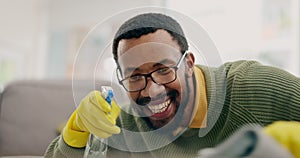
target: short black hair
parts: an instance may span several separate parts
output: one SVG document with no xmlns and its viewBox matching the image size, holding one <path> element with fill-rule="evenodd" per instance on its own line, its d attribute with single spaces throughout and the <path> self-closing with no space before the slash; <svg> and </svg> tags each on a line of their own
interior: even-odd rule
<svg viewBox="0 0 300 158">
<path fill-rule="evenodd" d="M 177 42 L 180 47 L 182 53 L 184 53 L 187 49 L 188 51 L 188 44 L 186 38 L 182 29 L 179 23 L 175 20 L 169 16 L 159 13 L 145 13 L 136 16 L 128 20 L 122 24 L 116 33 L 113 42 L 112 50 L 113 52 L 114 59 L 118 64 L 118 45 L 120 40 L 125 39 L 138 38 L 142 36 L 150 33 L 154 33 L 156 30 L 161 29 L 166 30 L 173 38 Z"/>
</svg>

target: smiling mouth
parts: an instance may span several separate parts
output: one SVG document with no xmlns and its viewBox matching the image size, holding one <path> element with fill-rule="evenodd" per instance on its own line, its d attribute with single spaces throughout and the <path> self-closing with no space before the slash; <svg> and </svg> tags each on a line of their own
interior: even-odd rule
<svg viewBox="0 0 300 158">
<path fill-rule="evenodd" d="M 171 103 L 171 99 L 168 99 L 168 100 L 160 104 L 156 105 L 152 105 L 148 106 L 148 107 L 153 114 L 156 114 L 161 113 L 165 111 L 166 111 L 166 110 L 170 104 Z"/>
<path fill-rule="evenodd" d="M 155 121 L 153 120 L 157 121 L 166 119 L 170 117 L 175 113 L 176 113 L 176 106 L 175 102 L 178 95 L 177 91 L 173 90 L 171 92 L 170 90 L 167 94 L 159 95 L 156 97 L 155 98 L 145 97 L 138 98 L 136 102 L 136 103 L 141 106 L 136 107 L 142 112 L 142 115 L 149 117 L 150 120 Z"/>
</svg>

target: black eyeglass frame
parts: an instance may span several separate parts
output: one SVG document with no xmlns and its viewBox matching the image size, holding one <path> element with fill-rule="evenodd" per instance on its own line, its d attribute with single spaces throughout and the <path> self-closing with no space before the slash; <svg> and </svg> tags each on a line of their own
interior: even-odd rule
<svg viewBox="0 0 300 158">
<path fill-rule="evenodd" d="M 124 87 L 123 81 L 128 79 L 129 78 L 134 76 L 125 77 L 127 78 L 121 79 L 122 78 L 118 75 L 120 74 L 121 76 L 121 71 L 119 65 L 118 68 L 117 67 L 116 72 L 119 84 L 121 84 L 126 91 L 131 92 L 136 92 L 144 90 L 147 86 L 148 83 L 147 78 L 150 77 L 153 82 L 159 85 L 163 85 L 168 84 L 174 82 L 177 78 L 177 70 L 178 70 L 180 65 L 185 57 L 188 53 L 188 51 L 185 51 L 181 57 L 176 65 L 177 66 L 172 67 L 168 67 L 174 69 L 175 74 L 175 78 L 172 80 L 168 82 L 164 83 L 158 83 L 153 79 L 152 74 L 153 73 L 158 71 L 162 69 L 158 69 L 146 74 L 138 74 L 139 76 L 143 76 L 145 81 L 145 86 L 142 88 L 138 90 L 128 90 L 125 85 Z M 119 70 L 119 74 L 118 72 Z"/>
</svg>

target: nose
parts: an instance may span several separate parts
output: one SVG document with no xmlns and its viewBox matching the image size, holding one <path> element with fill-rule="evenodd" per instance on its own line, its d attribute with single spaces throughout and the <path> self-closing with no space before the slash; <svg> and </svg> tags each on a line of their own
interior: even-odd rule
<svg viewBox="0 0 300 158">
<path fill-rule="evenodd" d="M 142 96 L 147 97 L 153 98 L 160 94 L 161 94 L 165 92 L 165 88 L 164 85 L 160 85 L 154 82 L 151 78 L 152 77 L 148 77 L 147 80 L 147 84 L 145 88 L 145 89 L 142 90 L 141 93 Z"/>
</svg>

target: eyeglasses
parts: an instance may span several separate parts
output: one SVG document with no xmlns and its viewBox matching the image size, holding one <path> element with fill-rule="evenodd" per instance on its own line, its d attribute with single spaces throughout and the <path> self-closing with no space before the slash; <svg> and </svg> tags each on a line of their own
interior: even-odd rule
<svg viewBox="0 0 300 158">
<path fill-rule="evenodd" d="M 121 71 L 118 67 L 117 70 L 117 76 L 120 84 L 124 87 L 126 91 L 131 92 L 135 92 L 140 91 L 146 88 L 147 84 L 147 79 L 149 76 L 152 80 L 154 82 L 159 85 L 162 85 L 170 83 L 176 80 L 177 76 L 177 71 L 179 68 L 179 67 L 187 53 L 187 51 L 185 51 L 185 52 L 181 57 L 176 65 L 177 66 L 170 67 L 166 67 L 158 69 L 147 74 L 139 74 L 130 76 L 123 79 L 121 77 Z"/>
</svg>

